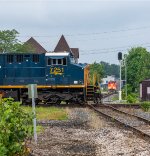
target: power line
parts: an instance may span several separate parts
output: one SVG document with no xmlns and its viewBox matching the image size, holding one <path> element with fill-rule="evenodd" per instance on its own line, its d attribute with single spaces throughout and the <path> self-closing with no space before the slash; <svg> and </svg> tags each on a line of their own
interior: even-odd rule
<svg viewBox="0 0 150 156">
<path fill-rule="evenodd" d="M 84 50 L 81 49 L 80 51 L 84 52 L 89 51 L 101 51 L 114 50 L 128 48 L 140 46 L 142 46 L 149 45 L 145 47 L 149 47 L 150 43 L 142 43 L 140 44 L 133 45 L 129 45 L 118 47 L 114 47 L 99 49 L 88 49 L 90 50 L 86 49 L 88 50 L 82 49 Z"/>
<path fill-rule="evenodd" d="M 110 48 L 98 49 L 94 49 L 82 50 L 81 48 L 80 52 L 84 52 L 85 53 L 80 53 L 80 55 L 95 54 L 110 53 L 118 53 L 118 51 L 123 51 L 133 47 L 144 46 L 146 47 L 144 48 L 149 48 L 150 47 L 150 43 L 142 43 L 144 44 L 139 44 L 127 46 L 117 47 Z M 148 46 L 145 46 L 146 45 Z"/>
<path fill-rule="evenodd" d="M 142 29 L 146 30 L 144 29 L 150 29 L 150 26 L 142 26 L 144 27 L 130 28 L 118 30 L 114 30 L 110 31 L 99 32 L 85 33 L 70 34 L 64 34 L 64 36 L 80 36 L 95 35 L 108 34 L 112 33 L 125 32 L 129 31 L 144 30 Z M 32 37 L 30 36 L 35 37 L 39 37 L 43 38 L 56 37 L 61 35 L 19 35 L 16 37 Z"/>
</svg>

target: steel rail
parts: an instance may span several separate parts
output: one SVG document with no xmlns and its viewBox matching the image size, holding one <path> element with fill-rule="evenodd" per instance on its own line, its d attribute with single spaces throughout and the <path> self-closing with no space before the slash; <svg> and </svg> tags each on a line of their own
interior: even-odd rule
<svg viewBox="0 0 150 156">
<path fill-rule="evenodd" d="M 107 104 L 103 104 L 103 105 L 112 109 L 120 113 L 127 114 L 129 116 L 131 116 L 139 119 L 149 124 L 150 126 L 150 120 L 144 118 L 136 115 L 134 114 L 129 113 L 118 109 L 112 106 Z"/>
<path fill-rule="evenodd" d="M 102 109 L 101 111 L 96 108 L 93 106 L 88 104 L 88 107 L 92 108 L 93 110 L 107 118 L 112 119 L 114 120 L 112 121 L 114 121 L 120 125 L 124 126 L 137 133 L 138 134 L 139 134 L 148 139 L 149 142 L 150 140 L 150 134 L 148 134 L 136 128 L 135 127 L 128 124 L 124 122 L 123 122 L 116 118 L 103 112 L 102 113 Z"/>
</svg>

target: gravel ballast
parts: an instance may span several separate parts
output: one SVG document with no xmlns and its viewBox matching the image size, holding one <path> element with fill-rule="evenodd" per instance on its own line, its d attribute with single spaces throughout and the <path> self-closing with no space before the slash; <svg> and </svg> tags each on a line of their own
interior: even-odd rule
<svg viewBox="0 0 150 156">
<path fill-rule="evenodd" d="M 33 156 L 150 156 L 150 147 L 149 143 L 133 134 L 133 132 L 117 127 L 114 122 L 109 122 L 103 118 L 96 115 L 93 111 L 86 108 L 67 108 L 69 115 L 69 120 L 65 121 L 49 121 L 49 126 L 44 128 L 44 132 L 38 134 L 38 141 L 37 145 L 32 141 L 29 145 L 29 147 Z"/>
</svg>

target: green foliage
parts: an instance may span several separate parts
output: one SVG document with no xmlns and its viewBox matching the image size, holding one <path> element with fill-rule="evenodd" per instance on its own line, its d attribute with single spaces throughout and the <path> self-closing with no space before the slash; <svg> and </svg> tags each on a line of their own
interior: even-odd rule
<svg viewBox="0 0 150 156">
<path fill-rule="evenodd" d="M 66 111 L 64 111 L 66 110 L 61 108 L 55 107 L 50 107 L 46 108 L 40 107 L 36 107 L 36 116 L 37 120 L 66 120 L 68 119 L 68 115 Z M 30 107 L 26 107 L 22 106 L 23 109 L 27 112 L 31 112 L 32 110 L 32 108 Z"/>
<path fill-rule="evenodd" d="M 141 106 L 141 108 L 145 111 L 149 111 L 150 109 L 150 102 L 146 101 L 144 102 L 142 102 L 140 106 Z"/>
<path fill-rule="evenodd" d="M 127 99 L 126 99 L 128 103 L 136 103 L 138 101 L 137 96 L 138 95 L 134 93 L 130 93 L 129 95 L 128 93 Z"/>
<path fill-rule="evenodd" d="M 122 89 L 122 97 L 124 100 L 128 100 L 126 98 L 126 85 L 124 85 Z M 129 84 L 127 84 L 127 94 L 130 95 L 131 94 L 132 96 L 132 89 L 133 87 Z"/>
<path fill-rule="evenodd" d="M 33 47 L 32 46 L 28 44 L 24 44 L 20 42 L 17 38 L 17 36 L 20 34 L 14 29 L 12 30 L 4 30 L 0 31 L 0 51 L 1 53 L 10 52 L 15 52 L 19 53 L 26 52 L 31 52 L 35 51 Z"/>
<path fill-rule="evenodd" d="M 3 156 L 7 156 L 22 155 L 24 154 L 26 149 L 25 144 L 25 140 L 29 137 L 31 137 L 33 131 L 32 124 L 32 119 L 33 115 L 28 113 L 25 113 L 22 108 L 21 110 L 20 103 L 18 102 L 14 102 L 14 100 L 10 98 L 8 99 L 3 99 L 1 104 L 0 105 L 0 147 L 0 155 Z"/>
<path fill-rule="evenodd" d="M 106 62 L 101 61 L 100 63 L 103 67 L 104 71 L 104 77 L 106 77 L 108 75 L 115 75 L 116 78 L 119 78 L 119 65 L 106 63 Z"/>
<path fill-rule="evenodd" d="M 26 44 L 19 44 L 16 50 L 16 52 L 23 53 L 30 52 L 31 53 L 36 51 L 32 45 L 30 44 L 24 43 Z"/>
<path fill-rule="evenodd" d="M 98 81 L 100 81 L 104 74 L 102 73 L 104 73 L 102 65 L 98 63 L 94 62 L 94 63 L 90 65 L 90 81 L 93 82 L 93 77 L 95 73 L 98 75 L 98 79 L 97 77 Z"/>
<path fill-rule="evenodd" d="M 130 86 L 132 86 L 132 92 L 138 92 L 139 88 L 139 84 L 141 81 L 150 77 L 150 69 L 149 71 L 150 65 L 150 54 L 146 49 L 141 47 L 136 47 L 138 48 L 133 48 L 130 50 L 128 55 L 127 56 L 127 81 Z M 122 73 L 122 77 L 124 77 L 124 69 L 123 67 Z"/>
<path fill-rule="evenodd" d="M 10 52 L 16 51 L 16 50 L 20 44 L 19 39 L 18 41 L 17 36 L 19 33 L 14 29 L 12 30 L 6 30 L 0 31 L 0 51 L 3 52 L 7 52 L 12 51 Z"/>
</svg>

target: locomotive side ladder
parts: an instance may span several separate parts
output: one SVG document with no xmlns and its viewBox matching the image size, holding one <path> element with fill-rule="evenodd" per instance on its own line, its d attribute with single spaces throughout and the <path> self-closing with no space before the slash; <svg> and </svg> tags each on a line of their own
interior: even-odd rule
<svg viewBox="0 0 150 156">
<path fill-rule="evenodd" d="M 97 88 L 98 84 L 98 77 L 97 73 L 94 73 L 93 75 L 93 79 L 92 83 L 94 84 L 89 84 L 91 83 L 87 84 L 86 91 L 87 101 L 91 101 L 95 100 L 95 89 Z"/>
<path fill-rule="evenodd" d="M 86 90 L 86 94 L 88 102 L 89 101 L 94 99 L 94 86 L 92 85 L 87 85 Z"/>
</svg>

